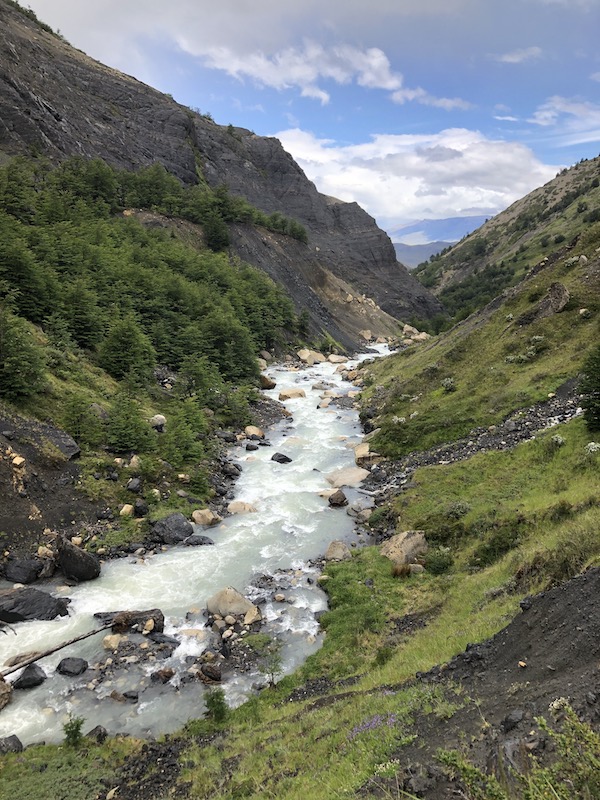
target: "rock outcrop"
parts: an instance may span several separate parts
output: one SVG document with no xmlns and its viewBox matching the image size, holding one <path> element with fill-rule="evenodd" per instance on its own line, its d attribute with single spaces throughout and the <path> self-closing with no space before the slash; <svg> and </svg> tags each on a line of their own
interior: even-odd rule
<svg viewBox="0 0 600 800">
<path fill-rule="evenodd" d="M 245 260 L 261 268 L 286 287 L 299 309 L 308 309 L 314 330 L 326 329 L 344 344 L 356 343 L 358 330 L 368 328 L 380 335 L 393 333 L 394 318 L 429 317 L 441 310 L 440 303 L 399 264 L 390 239 L 357 203 L 348 203 L 320 194 L 277 139 L 258 136 L 248 130 L 221 126 L 133 78 L 98 63 L 50 33 L 9 4 L 0 0 L 0 156 L 27 154 L 34 150 L 57 162 L 71 155 L 102 158 L 113 166 L 132 170 L 159 162 L 186 184 L 196 184 L 198 167 L 211 187 L 226 185 L 232 194 L 243 197 L 267 214 L 279 212 L 301 223 L 308 232 L 308 244 L 249 225 L 231 226 L 232 249 Z"/>
</svg>

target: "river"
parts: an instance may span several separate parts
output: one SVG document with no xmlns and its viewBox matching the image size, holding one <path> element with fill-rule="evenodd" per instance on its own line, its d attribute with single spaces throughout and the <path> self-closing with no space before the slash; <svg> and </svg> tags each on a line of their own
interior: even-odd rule
<svg viewBox="0 0 600 800">
<path fill-rule="evenodd" d="M 174 548 L 151 557 L 121 559 L 105 563 L 98 580 L 67 588 L 56 581 L 37 587 L 72 598 L 69 615 L 49 622 L 34 621 L 14 625 L 17 635 L 0 636 L 0 664 L 18 653 L 48 649 L 94 627 L 94 612 L 160 607 L 165 616 L 165 632 L 183 642 L 167 660 L 119 673 L 116 677 L 93 686 L 94 668 L 110 655 L 102 648 L 102 632 L 40 661 L 48 677 L 40 687 L 13 692 L 13 700 L 0 714 L 0 737 L 15 734 L 25 743 L 61 741 L 68 714 L 85 718 L 84 732 L 101 724 L 112 734 L 119 732 L 148 736 L 169 732 L 204 713 L 204 687 L 201 682 L 179 683 L 192 656 L 198 656 L 209 644 L 202 611 L 209 596 L 229 584 L 252 598 L 259 594 L 250 586 L 257 575 L 283 575 L 287 603 L 274 602 L 271 592 L 261 609 L 266 621 L 266 631 L 282 642 L 282 672 L 293 672 L 323 641 L 314 614 L 326 608 L 326 597 L 317 584 L 318 573 L 308 562 L 324 553 L 334 538 L 357 544 L 353 520 L 344 509 L 332 509 L 320 492 L 330 488 L 325 476 L 334 470 L 354 464 L 352 447 L 362 439 L 356 410 L 335 407 L 317 409 L 321 391 L 311 387 L 325 382 L 343 395 L 353 388 L 336 373 L 336 366 L 327 362 L 298 370 L 279 365 L 268 370 L 278 386 L 265 393 L 275 399 L 283 388 L 304 388 L 307 397 L 289 400 L 284 404 L 293 415 L 266 432 L 271 445 L 248 453 L 243 444 L 232 448 L 231 456 L 244 468 L 235 486 L 236 499 L 253 504 L 257 512 L 228 517 L 218 527 L 203 531 L 215 541 L 214 546 Z M 243 702 L 261 676 L 256 672 L 237 674 L 222 684 L 231 707 Z M 85 658 L 91 667 L 79 677 L 64 677 L 56 672 L 56 666 L 65 655 Z M 149 672 L 164 666 L 171 666 L 177 673 L 167 685 L 152 683 Z M 129 690 L 139 691 L 138 702 L 123 702 L 109 695 Z M 291 457 L 291 463 L 280 464 L 270 459 L 276 451 Z M 345 491 L 351 501 L 358 496 L 358 490 Z M 193 636 L 180 633 L 192 629 Z"/>
</svg>

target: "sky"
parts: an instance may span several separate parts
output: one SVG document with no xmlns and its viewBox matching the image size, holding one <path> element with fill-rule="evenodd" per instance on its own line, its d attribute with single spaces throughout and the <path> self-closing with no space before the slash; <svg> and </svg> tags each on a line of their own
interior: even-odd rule
<svg viewBox="0 0 600 800">
<path fill-rule="evenodd" d="M 600 0 L 240 0 L 20 0 L 72 44 L 98 60 L 172 95 L 178 102 L 211 115 L 216 122 L 247 128 L 262 136 L 277 136 L 321 192 L 362 205 L 395 240 L 419 244 L 433 238 L 428 221 L 465 217 L 465 233 L 554 177 L 561 168 L 600 154 Z"/>
</svg>

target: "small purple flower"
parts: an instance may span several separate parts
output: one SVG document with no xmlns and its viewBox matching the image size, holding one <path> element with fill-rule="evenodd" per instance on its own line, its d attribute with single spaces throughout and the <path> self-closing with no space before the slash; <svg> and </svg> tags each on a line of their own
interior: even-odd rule
<svg viewBox="0 0 600 800">
<path fill-rule="evenodd" d="M 359 734 L 374 730 L 375 730 L 384 725 L 388 727 L 394 727 L 397 721 L 397 718 L 395 714 L 391 714 L 385 715 L 377 714 L 354 727 L 350 732 L 348 737 L 351 742 Z"/>
</svg>

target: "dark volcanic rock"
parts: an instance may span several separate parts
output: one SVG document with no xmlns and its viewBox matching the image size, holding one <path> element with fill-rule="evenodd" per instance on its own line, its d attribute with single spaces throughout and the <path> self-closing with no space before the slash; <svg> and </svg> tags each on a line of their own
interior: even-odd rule
<svg viewBox="0 0 600 800">
<path fill-rule="evenodd" d="M 81 549 L 62 536 L 57 539 L 57 562 L 65 577 L 79 582 L 91 580 L 97 578 L 100 574 L 101 569 L 100 562 L 97 556 Z"/>
<path fill-rule="evenodd" d="M 35 582 L 41 573 L 43 566 L 43 562 L 37 558 L 27 558 L 25 559 L 19 559 L 9 560 L 5 569 L 5 574 L 6 580 L 15 583 L 29 584 Z"/>
<path fill-rule="evenodd" d="M 60 661 L 57 667 L 57 672 L 66 676 L 77 676 L 83 673 L 88 667 L 88 662 L 82 658 L 72 657 L 66 657 Z"/>
<path fill-rule="evenodd" d="M 8 737 L 0 738 L 0 754 L 5 754 L 11 752 L 19 753 L 23 751 L 23 745 L 19 738 L 15 734 Z"/>
<path fill-rule="evenodd" d="M 34 663 L 26 667 L 18 678 L 13 684 L 13 689 L 27 689 L 34 688 L 42 684 L 47 678 L 45 671 L 38 665 Z"/>
<path fill-rule="evenodd" d="M 209 537 L 203 535 L 201 534 L 195 533 L 185 539 L 183 543 L 187 546 L 199 546 L 214 545 L 214 541 Z"/>
<path fill-rule="evenodd" d="M 37 619 L 42 620 L 51 620 L 58 616 L 63 616 L 67 614 L 68 599 L 56 598 L 49 594 L 33 588 L 22 588 L 0 592 L 0 621 L 11 623 Z"/>
<path fill-rule="evenodd" d="M 271 458 L 271 460 L 281 464 L 291 463 L 292 459 L 288 456 L 284 454 L 277 452 Z"/>
<path fill-rule="evenodd" d="M 164 544 L 171 545 L 180 543 L 186 539 L 194 533 L 193 526 L 182 513 L 178 512 L 165 517 L 154 524 L 153 529 L 154 538 Z"/>
</svg>

